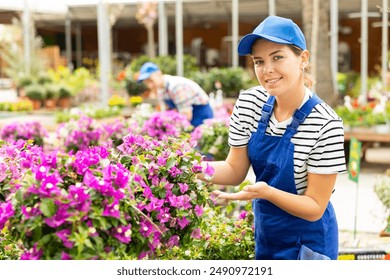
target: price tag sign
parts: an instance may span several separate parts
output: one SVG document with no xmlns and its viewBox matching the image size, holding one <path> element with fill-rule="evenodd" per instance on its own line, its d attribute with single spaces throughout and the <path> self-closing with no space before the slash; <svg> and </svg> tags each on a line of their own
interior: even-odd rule
<svg viewBox="0 0 390 280">
<path fill-rule="evenodd" d="M 361 150 L 361 142 L 359 141 L 355 138 L 351 138 L 350 143 L 349 161 L 348 168 L 349 179 L 357 183 L 360 171 Z"/>
</svg>

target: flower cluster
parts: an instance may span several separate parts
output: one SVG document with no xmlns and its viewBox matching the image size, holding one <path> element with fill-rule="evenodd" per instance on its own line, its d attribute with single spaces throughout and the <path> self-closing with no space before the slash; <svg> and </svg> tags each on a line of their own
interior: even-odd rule
<svg viewBox="0 0 390 280">
<path fill-rule="evenodd" d="M 117 94 L 115 94 L 111 96 L 111 97 L 108 101 L 108 105 L 111 107 L 118 106 L 116 107 L 122 108 L 126 106 L 126 102 L 125 98 Z"/>
<path fill-rule="evenodd" d="M 102 132 L 101 128 L 94 119 L 85 115 L 81 115 L 78 120 L 71 120 L 66 123 L 61 123 L 58 127 L 56 132 L 59 142 L 59 146 L 64 148 L 67 153 L 71 151 L 76 152 L 80 150 L 84 150 L 92 146 L 97 146 L 99 142 Z"/>
<path fill-rule="evenodd" d="M 143 100 L 144 99 L 140 96 L 131 96 L 129 99 L 130 104 L 134 107 L 138 106 L 138 105 L 142 104 Z"/>
<path fill-rule="evenodd" d="M 145 134 L 160 140 L 165 136 L 170 137 L 178 137 L 181 133 L 185 132 L 189 132 L 192 128 L 192 127 L 185 115 L 181 114 L 174 110 L 167 110 L 169 111 L 157 112 L 153 113 L 144 123 L 141 133 Z"/>
<path fill-rule="evenodd" d="M 20 140 L 15 141 L 5 142 L 0 142 L 0 201 L 4 201 L 10 193 L 16 190 L 16 188 L 24 175 L 30 168 L 36 164 L 40 154 L 42 154 L 43 148 L 39 146 L 33 145 L 30 141 Z"/>
<path fill-rule="evenodd" d="M 389 121 L 390 111 L 390 102 L 383 100 L 380 102 L 375 101 L 371 101 L 366 104 L 360 104 L 358 99 L 352 99 L 352 100 L 348 97 L 343 105 L 340 105 L 335 108 L 335 112 L 343 119 L 344 125 L 352 128 L 355 127 L 364 127 L 369 128 L 378 125 L 385 124 Z"/>
<path fill-rule="evenodd" d="M 130 124 L 126 119 L 122 118 L 115 118 L 115 119 L 109 122 L 105 123 L 102 124 L 101 137 L 100 141 L 102 145 L 104 145 L 108 147 L 116 147 L 123 143 L 123 137 L 129 133 L 131 131 Z"/>
<path fill-rule="evenodd" d="M 103 147 L 92 147 L 77 151 L 74 155 L 56 151 L 37 154 L 34 158 L 30 158 L 30 168 L 23 173 L 14 190 L 0 205 L 0 231 L 5 227 L 15 241 L 22 241 L 23 252 L 19 259 L 122 259 L 151 258 L 156 257 L 156 250 L 165 251 L 176 246 L 187 246 L 193 238 L 197 238 L 204 208 L 208 202 L 208 194 L 203 184 L 196 179 L 196 174 L 202 172 L 201 155 L 195 152 L 193 143 L 188 138 L 166 139 L 159 141 L 147 136 L 128 134 L 123 138 L 123 144 L 118 147 L 120 153 L 115 156 Z"/>
<path fill-rule="evenodd" d="M 10 142 L 11 141 L 16 141 L 20 139 L 23 140 L 33 140 L 35 145 L 44 146 L 44 140 L 48 135 L 48 131 L 42 126 L 40 122 L 32 121 L 34 122 L 15 122 L 8 124 L 1 128 L 0 133 L 0 139 Z"/>
</svg>

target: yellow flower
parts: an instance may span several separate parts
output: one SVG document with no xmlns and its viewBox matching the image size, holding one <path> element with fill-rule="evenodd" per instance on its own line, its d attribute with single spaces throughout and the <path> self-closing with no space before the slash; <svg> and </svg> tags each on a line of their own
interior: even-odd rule
<svg viewBox="0 0 390 280">
<path fill-rule="evenodd" d="M 130 103 L 132 106 L 136 106 L 142 103 L 143 102 L 143 98 L 140 96 L 131 96 L 130 99 Z"/>
<path fill-rule="evenodd" d="M 115 106 L 120 107 L 124 107 L 126 105 L 126 101 L 123 97 L 116 94 L 112 96 L 108 101 L 108 105 L 111 107 Z"/>
</svg>

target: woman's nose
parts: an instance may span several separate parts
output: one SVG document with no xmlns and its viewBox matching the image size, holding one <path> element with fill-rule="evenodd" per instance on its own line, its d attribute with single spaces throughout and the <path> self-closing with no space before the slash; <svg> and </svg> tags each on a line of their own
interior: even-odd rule
<svg viewBox="0 0 390 280">
<path fill-rule="evenodd" d="M 264 64 L 263 69 L 263 74 L 267 73 L 271 73 L 273 72 L 273 68 L 271 64 Z"/>
</svg>

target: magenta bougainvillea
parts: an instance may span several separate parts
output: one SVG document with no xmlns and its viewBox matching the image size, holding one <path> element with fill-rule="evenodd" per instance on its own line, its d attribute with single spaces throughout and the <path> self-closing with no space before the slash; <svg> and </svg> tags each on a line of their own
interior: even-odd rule
<svg viewBox="0 0 390 280">
<path fill-rule="evenodd" d="M 158 141 L 148 136 L 128 134 L 116 152 L 110 151 L 103 147 L 93 147 L 78 151 L 74 155 L 56 151 L 34 154 L 29 160 L 29 168 L 20 173 L 12 191 L 0 203 L 0 229 L 6 228 L 15 240 L 21 240 L 23 244 L 21 259 L 99 259 L 154 258 L 156 250 L 162 251 L 177 246 L 185 246 L 191 238 L 196 238 L 203 213 L 203 208 L 209 202 L 207 190 L 200 181 L 196 179 L 196 174 L 203 172 L 201 165 L 201 155 L 196 152 L 188 136 L 176 138 L 164 138 Z"/>
</svg>

